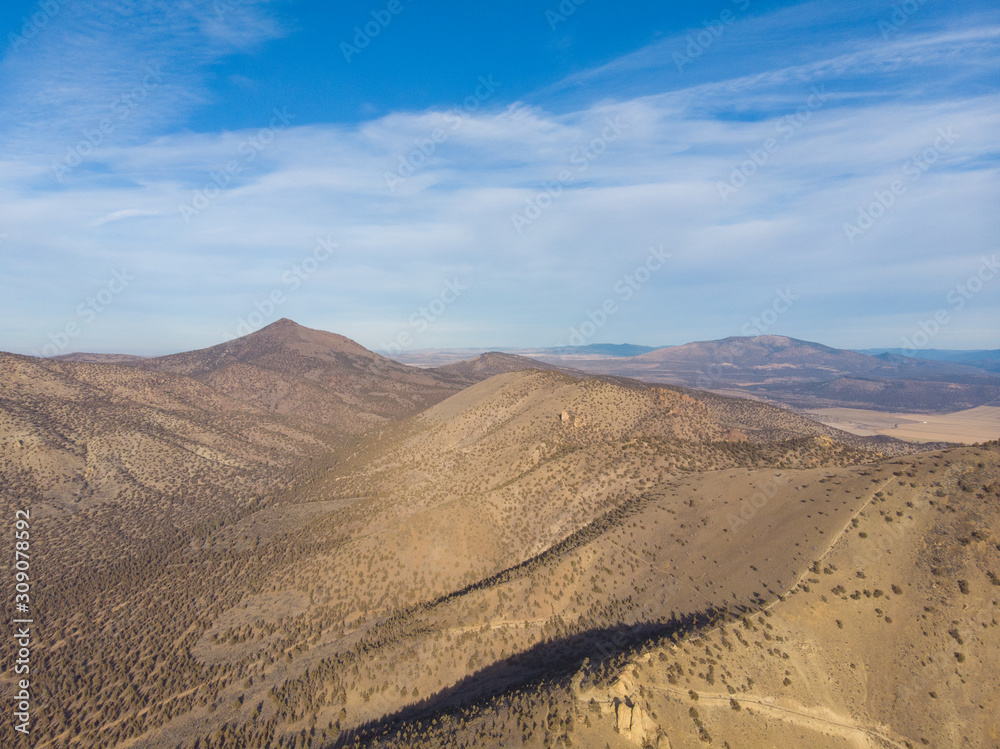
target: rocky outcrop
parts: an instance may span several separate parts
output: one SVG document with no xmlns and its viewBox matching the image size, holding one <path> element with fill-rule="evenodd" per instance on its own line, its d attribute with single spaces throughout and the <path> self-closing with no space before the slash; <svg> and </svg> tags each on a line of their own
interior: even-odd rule
<svg viewBox="0 0 1000 749">
<path fill-rule="evenodd" d="M 611 692 L 612 702 L 617 729 L 620 735 L 640 746 L 652 745 L 658 749 L 669 749 L 670 743 L 667 737 L 641 704 L 635 685 L 630 678 L 631 674 L 627 672 L 613 685 Z"/>
</svg>

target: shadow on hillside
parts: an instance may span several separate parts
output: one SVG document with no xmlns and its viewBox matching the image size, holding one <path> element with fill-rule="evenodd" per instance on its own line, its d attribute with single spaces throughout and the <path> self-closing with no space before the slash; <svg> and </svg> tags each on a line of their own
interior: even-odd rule
<svg viewBox="0 0 1000 749">
<path fill-rule="evenodd" d="M 612 667 L 616 660 L 629 656 L 645 645 L 688 633 L 697 628 L 725 618 L 726 612 L 717 608 L 673 618 L 664 623 L 644 623 L 592 630 L 542 642 L 527 650 L 487 666 L 464 678 L 452 686 L 394 713 L 342 733 L 327 749 L 339 749 L 359 743 L 363 746 L 374 737 L 390 734 L 397 728 L 409 722 L 456 712 L 477 702 L 499 696 L 511 690 L 543 680 L 550 681 L 568 678 L 582 667 L 588 659 L 590 672 L 600 674 L 604 668 Z M 729 613 L 742 613 L 742 607 Z"/>
</svg>

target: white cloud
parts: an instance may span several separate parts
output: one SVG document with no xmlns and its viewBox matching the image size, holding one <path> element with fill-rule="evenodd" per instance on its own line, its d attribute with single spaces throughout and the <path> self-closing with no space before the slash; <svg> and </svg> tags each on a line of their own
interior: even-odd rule
<svg viewBox="0 0 1000 749">
<path fill-rule="evenodd" d="M 135 143 L 169 125 L 177 124 L 205 99 L 205 65 L 284 33 L 279 24 L 267 12 L 266 4 L 247 0 L 177 3 L 170 0 L 140 0 L 126 3 L 109 0 L 94 0 L 84 3 L 65 1 L 33 38 L 9 45 L 0 65 L 0 109 L 18 114 L 0 121 L 0 154 L 29 153 L 59 159 L 109 119 L 116 127 L 101 139 L 101 146 L 113 143 Z"/>
<path fill-rule="evenodd" d="M 836 345 L 892 345 L 900 331 L 937 301 L 981 254 L 996 252 L 998 187 L 995 136 L 1000 129 L 1000 97 L 993 91 L 942 90 L 938 85 L 996 58 L 996 27 L 896 38 L 868 49 L 828 50 L 828 56 L 670 91 L 597 102 L 555 113 L 535 104 L 482 110 L 465 118 L 393 192 L 384 179 L 446 123 L 445 112 L 401 112 L 356 126 L 320 125 L 280 128 L 249 162 L 242 147 L 257 131 L 208 134 L 176 133 L 143 142 L 111 143 L 93 158 L 94 169 L 74 172 L 59 189 L 39 189 L 47 166 L 30 156 L 0 161 L 5 241 L 0 252 L 17 252 L 19 277 L 34 278 L 36 294 L 5 298 L 4 316 L 27 315 L 35 325 L 2 347 L 28 349 L 74 307 L 51 299 L 80 299 L 118 263 L 137 275 L 136 297 L 124 296 L 87 335 L 111 337 L 117 322 L 142 320 L 163 333 L 162 350 L 211 344 L 309 252 L 318 237 L 333 236 L 342 249 L 293 294 L 280 314 L 356 337 L 373 348 L 393 338 L 414 308 L 428 300 L 445 278 L 460 276 L 470 289 L 421 345 L 553 344 L 609 293 L 609 287 L 656 243 L 674 254 L 670 264 L 601 332 L 606 339 L 656 344 L 732 334 L 781 287 L 795 286 L 803 298 L 781 322 L 797 335 Z M 952 127 L 962 135 L 854 245 L 847 240 L 842 226 L 902 172 L 908 160 L 933 143 L 937 129 Z M 825 82 L 830 96 L 727 201 L 720 199 L 718 185 L 769 137 L 783 137 L 777 126 Z M 906 73 L 892 96 L 873 96 L 870 78 L 886 59 Z M 547 192 L 559 193 L 519 235 L 510 217 Z M 977 297 L 970 321 L 1000 310 L 1000 282 Z M 208 200 L 186 223 L 177 206 L 194 203 L 199 190 Z M 218 190 L 210 187 L 230 160 L 240 169 Z M 624 126 L 620 136 L 600 144 L 610 118 Z M 961 44 L 976 51 L 965 63 L 949 51 Z M 866 314 L 875 323 L 865 328 L 854 320 Z M 609 70 L 633 70 L 628 60 Z M 957 325 L 950 334 L 967 343 Z"/>
<path fill-rule="evenodd" d="M 106 224 L 130 218 L 163 215 L 158 211 L 154 211 L 139 209 L 125 209 L 110 213 L 95 220 L 89 223 L 88 226 L 93 227 L 102 226 Z"/>
</svg>

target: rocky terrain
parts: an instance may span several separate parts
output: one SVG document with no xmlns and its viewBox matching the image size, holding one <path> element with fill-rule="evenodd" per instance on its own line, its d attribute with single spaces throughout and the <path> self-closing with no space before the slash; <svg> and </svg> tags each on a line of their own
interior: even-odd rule
<svg viewBox="0 0 1000 749">
<path fill-rule="evenodd" d="M 248 337 L 197 352 L 128 363 L 43 360 L 0 354 L 0 433 L 3 512 L 31 507 L 39 706 L 34 746 L 222 747 L 449 746 L 695 746 L 707 741 L 729 746 L 988 745 L 995 706 L 982 688 L 996 664 L 997 497 L 1000 455 L 996 444 L 961 449 L 847 434 L 775 405 L 678 387 L 534 366 L 533 361 L 494 353 L 451 367 L 422 370 L 391 362 L 341 337 L 281 322 Z M 7 671 L 0 688 L 10 698 L 15 684 Z M 16 740 L 5 723 L 0 742 Z"/>
</svg>

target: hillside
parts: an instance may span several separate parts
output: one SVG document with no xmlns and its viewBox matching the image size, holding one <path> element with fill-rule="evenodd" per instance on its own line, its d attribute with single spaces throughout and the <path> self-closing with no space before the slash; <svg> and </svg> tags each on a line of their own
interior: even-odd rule
<svg viewBox="0 0 1000 749">
<path fill-rule="evenodd" d="M 746 576 L 757 582 L 759 599 L 746 607 L 737 595 L 722 601 L 702 586 L 704 615 L 697 620 L 672 615 L 656 627 L 619 626 L 586 639 L 555 635 L 545 650 L 563 652 L 545 673 L 508 689 L 491 689 L 466 702 L 447 699 L 376 722 L 337 746 L 547 746 L 672 747 L 837 747 L 994 746 L 999 732 L 996 690 L 991 688 L 1000 640 L 997 611 L 1000 559 L 1000 442 L 984 446 L 900 458 L 868 469 L 836 470 L 795 487 L 802 499 L 784 509 L 806 506 L 820 536 L 813 539 L 775 526 L 772 499 L 736 528 L 752 526 L 773 540 L 796 538 L 799 556 L 779 573 L 786 549 L 782 542 L 744 547 L 749 556 L 732 565 L 724 553 L 708 570 L 710 582 L 732 592 Z M 622 519 L 622 529 L 648 529 L 652 503 Z M 710 558 L 721 551 L 717 533 L 713 539 L 691 539 Z M 657 568 L 686 570 L 674 556 L 669 567 L 656 557 Z M 720 544 L 740 547 L 738 539 L 730 538 Z M 702 578 L 686 574 L 689 585 Z"/>
<path fill-rule="evenodd" d="M 560 368 L 554 365 L 526 357 L 500 352 L 487 352 L 469 360 L 465 360 L 437 367 L 433 371 L 441 374 L 458 376 L 476 382 L 484 380 L 495 375 L 531 369 L 550 370 Z"/>
<path fill-rule="evenodd" d="M 52 740 L 59 745 L 106 746 L 119 711 L 135 706 L 130 690 L 149 688 L 154 675 L 166 670 L 184 680 L 183 634 L 208 611 L 226 600 L 211 575 L 177 566 L 192 542 L 259 510 L 299 481 L 302 467 L 332 453 L 329 431 L 316 423 L 263 411 L 181 375 L 147 371 L 134 366 L 56 361 L 0 353 L 0 510 L 11 519 L 17 509 L 30 513 L 32 617 L 40 637 L 31 644 L 37 704 L 61 706 L 37 722 L 39 747 Z M 14 693 L 14 673 L 8 669 L 0 680 L 0 690 L 9 703 Z M 7 600 L 13 600 L 13 554 L 4 563 Z M 0 745 L 17 744 L 8 721 L 0 731 Z M 10 639 L 0 649 L 4 662 L 11 664 Z M 182 688 L 191 688 L 202 681 L 196 678 Z M 173 677 L 157 690 L 172 688 Z"/>
<path fill-rule="evenodd" d="M 784 594 L 850 520 L 891 479 L 887 461 L 911 460 L 912 444 L 845 434 L 775 405 L 607 376 L 594 377 L 535 367 L 490 376 L 402 419 L 381 415 L 375 428 L 355 436 L 303 414 L 221 389 L 216 373 L 241 366 L 270 371 L 303 388 L 342 368 L 347 380 L 384 362 L 340 337 L 315 337 L 288 325 L 237 345 L 166 358 L 175 370 L 0 356 L 3 454 L 4 512 L 30 503 L 34 534 L 48 544 L 34 569 L 35 617 L 46 633 L 33 654 L 51 676 L 39 682 L 38 702 L 64 706 L 37 719 L 36 746 L 159 748 L 363 745 L 386 730 L 402 730 L 399 746 L 418 745 L 425 716 L 472 710 L 516 694 L 524 708 L 516 724 L 527 745 L 545 738 L 536 728 L 550 716 L 534 697 L 603 662 L 599 653 L 639 644 L 697 628 L 724 609 L 750 611 Z M 416 389 L 411 402 L 439 397 L 442 382 L 470 381 L 521 360 L 487 357 L 452 375 L 388 367 L 390 379 Z M 434 745 L 503 746 L 459 733 Z M 617 741 L 613 727 L 594 712 L 592 726 Z M 0 681 L 0 696 L 12 697 L 10 675 Z M 371 398 L 355 404 L 362 414 L 381 403 Z M 618 661 L 601 666 L 600 678 L 611 677 Z M 492 730 L 507 730 L 502 709 Z M 604 689 L 595 671 L 587 683 Z M 5 724 L 0 742 L 13 741 Z"/>
<path fill-rule="evenodd" d="M 146 360 L 146 357 L 124 354 L 89 353 L 79 352 L 72 353 L 54 356 L 49 358 L 56 361 L 86 362 L 91 363 L 122 364 L 136 364 Z"/>
<path fill-rule="evenodd" d="M 212 491 L 228 497 L 259 491 L 277 481 L 277 473 L 311 455 L 327 453 L 326 433 L 316 425 L 266 413 L 250 405 L 223 395 L 190 378 L 122 365 L 54 361 L 0 353 L 0 439 L 3 445 L 4 482 L 14 496 L 23 495 L 47 507 L 73 513 L 112 505 L 123 511 L 128 501 L 152 501 L 150 491 L 163 500 L 189 491 L 206 492 L 205 501 L 215 502 Z M 205 482 L 216 484 L 210 491 Z"/>
<path fill-rule="evenodd" d="M 314 743 L 347 740 L 353 729 L 405 709 L 488 693 L 498 684 L 516 685 L 561 664 L 562 650 L 548 645 L 563 636 L 590 643 L 594 633 L 626 622 L 641 628 L 703 612 L 707 600 L 749 605 L 786 583 L 852 505 L 846 499 L 818 515 L 791 498 L 832 471 L 878 459 L 878 451 L 909 449 L 901 443 L 851 438 L 773 406 L 607 379 L 582 380 L 559 372 L 530 370 L 491 377 L 412 417 L 350 441 L 326 457 L 306 456 L 286 490 L 247 501 L 219 492 L 210 518 L 198 513 L 193 490 L 181 485 L 166 495 L 175 498 L 171 533 L 159 532 L 139 506 L 121 505 L 130 540 L 122 543 L 120 523 L 99 523 L 86 514 L 57 514 L 39 522 L 39 532 L 70 538 L 63 524 L 74 523 L 93 540 L 45 567 L 38 596 L 50 602 L 45 627 L 60 637 L 40 644 L 38 654 L 59 677 L 41 698 L 70 707 L 40 723 L 39 735 L 56 745 L 109 746 L 160 747 L 222 745 L 293 745 L 315 728 Z M 764 577 L 747 577 L 746 554 L 757 552 L 761 530 L 738 519 L 750 510 L 733 502 L 761 494 L 772 498 L 766 535 L 789 540 L 754 564 Z M 103 545 L 131 562 L 100 562 L 80 576 L 73 563 L 91 544 Z M 226 477 L 219 462 L 204 462 L 218 472 L 197 479 L 209 491 Z M 224 398 L 198 381 L 182 378 L 206 398 Z M 142 369 L 120 366 L 118 376 L 150 376 Z M 108 365 L 45 363 L 50 367 L 94 368 Z M 684 570 L 684 578 L 662 577 L 662 570 Z M 166 383 L 182 376 L 157 373 Z"/>
<path fill-rule="evenodd" d="M 348 433 L 358 433 L 385 421 L 408 416 L 456 392 L 469 383 L 457 375 L 441 374 L 402 365 L 371 352 L 350 339 L 331 333 L 305 328 L 285 318 L 247 336 L 204 349 L 146 360 L 138 365 L 146 369 L 182 374 L 199 380 L 218 392 L 276 413 L 293 415 L 317 421 Z"/>
</svg>

